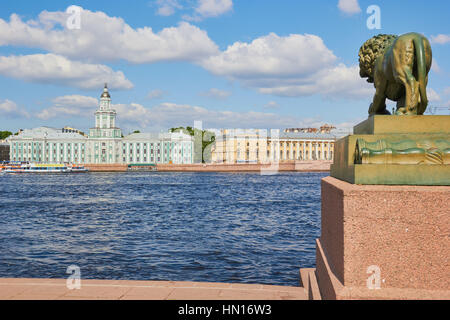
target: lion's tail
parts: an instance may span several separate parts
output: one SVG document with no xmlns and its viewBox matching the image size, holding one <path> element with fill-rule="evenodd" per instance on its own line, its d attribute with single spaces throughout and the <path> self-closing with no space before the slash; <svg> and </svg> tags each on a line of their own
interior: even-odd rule
<svg viewBox="0 0 450 320">
<path fill-rule="evenodd" d="M 418 77 L 420 97 L 421 101 L 418 107 L 417 114 L 421 115 L 425 112 L 428 102 L 426 88 L 426 78 L 427 72 L 425 50 L 423 42 L 423 38 L 418 36 L 413 38 L 416 56 L 417 73 Z"/>
</svg>

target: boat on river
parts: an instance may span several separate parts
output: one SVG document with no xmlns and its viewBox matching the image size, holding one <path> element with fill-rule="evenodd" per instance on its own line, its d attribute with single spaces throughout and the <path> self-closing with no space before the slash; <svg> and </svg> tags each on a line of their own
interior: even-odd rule
<svg viewBox="0 0 450 320">
<path fill-rule="evenodd" d="M 57 173 L 76 173 L 89 172 L 85 167 L 79 165 L 63 164 L 57 164 L 35 163 L 22 163 L 20 164 L 14 164 L 6 165 L 2 171 L 5 173 L 19 174 L 26 173 L 37 173 L 42 174 L 42 173 L 46 174 Z"/>
</svg>

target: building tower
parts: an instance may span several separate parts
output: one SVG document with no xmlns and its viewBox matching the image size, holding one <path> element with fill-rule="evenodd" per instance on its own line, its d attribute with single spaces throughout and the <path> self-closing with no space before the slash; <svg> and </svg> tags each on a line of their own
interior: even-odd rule
<svg viewBox="0 0 450 320">
<path fill-rule="evenodd" d="M 105 82 L 105 86 L 101 95 L 99 107 L 95 113 L 95 127 L 90 129 L 89 137 L 91 148 L 91 154 L 89 162 L 94 163 L 116 163 L 118 160 L 118 150 L 122 135 L 121 129 L 116 126 L 116 111 L 111 108 L 111 97 L 108 90 L 107 84 Z"/>
<path fill-rule="evenodd" d="M 102 94 L 101 94 L 99 107 L 95 114 L 95 127 L 90 130 L 89 137 L 94 138 L 121 138 L 121 130 L 116 127 L 116 111 L 111 108 L 111 99 L 106 83 L 105 86 Z"/>
</svg>

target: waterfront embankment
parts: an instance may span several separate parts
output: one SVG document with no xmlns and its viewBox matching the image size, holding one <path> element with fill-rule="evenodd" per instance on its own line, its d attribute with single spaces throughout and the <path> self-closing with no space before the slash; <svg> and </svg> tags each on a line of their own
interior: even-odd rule
<svg viewBox="0 0 450 320">
<path fill-rule="evenodd" d="M 157 164 L 157 171 L 162 172 L 265 172 L 269 173 L 274 172 L 325 172 L 330 170 L 331 161 L 292 161 L 288 162 L 282 162 L 270 164 Z M 123 172 L 127 171 L 128 166 L 125 164 L 88 164 L 84 166 L 92 172 Z"/>
<path fill-rule="evenodd" d="M 158 281 L 101 280 L 81 280 L 79 289 L 75 288 L 68 289 L 66 279 L 35 279 L 13 278 L 1 278 L 0 283 L 0 300 L 74 300 L 78 299 L 87 300 L 249 300 L 306 300 L 307 296 L 304 287 L 284 286 L 278 286 L 255 284 L 218 283 L 192 282 Z"/>
</svg>

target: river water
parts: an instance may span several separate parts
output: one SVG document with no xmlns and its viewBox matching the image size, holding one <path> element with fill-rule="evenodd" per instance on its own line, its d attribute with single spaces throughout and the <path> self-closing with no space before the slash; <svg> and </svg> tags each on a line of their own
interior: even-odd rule
<svg viewBox="0 0 450 320">
<path fill-rule="evenodd" d="M 79 266 L 82 279 L 111 279 L 158 280 L 257 283 L 280 285 L 299 285 L 299 267 L 315 267 L 315 240 L 320 234 L 320 180 L 328 173 L 282 173 L 271 176 L 247 173 L 88 173 L 84 174 L 44 175 L 0 175 L 0 277 L 67 278 L 66 270 L 69 265 Z"/>
</svg>

